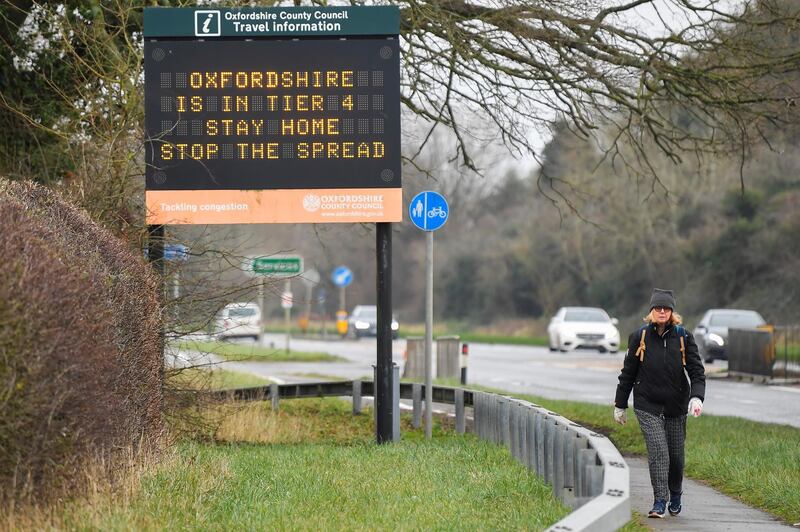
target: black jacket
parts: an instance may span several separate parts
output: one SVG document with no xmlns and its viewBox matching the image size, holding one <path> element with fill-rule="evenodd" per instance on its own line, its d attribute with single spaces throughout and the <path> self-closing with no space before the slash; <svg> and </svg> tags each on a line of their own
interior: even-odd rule
<svg viewBox="0 0 800 532">
<path fill-rule="evenodd" d="M 627 408 L 629 396 L 632 388 L 634 393 L 634 408 L 654 414 L 669 417 L 677 417 L 686 414 L 690 397 L 697 397 L 704 401 L 705 389 L 705 378 L 704 369 L 695 340 L 690 332 L 681 327 L 686 335 L 684 339 L 686 358 L 685 372 L 682 362 L 679 334 L 674 326 L 668 326 L 663 335 L 659 336 L 653 323 L 646 327 L 644 359 L 641 363 L 636 354 L 641 338 L 641 329 L 631 334 L 628 341 L 628 349 L 616 391 L 615 404 L 618 408 Z"/>
</svg>

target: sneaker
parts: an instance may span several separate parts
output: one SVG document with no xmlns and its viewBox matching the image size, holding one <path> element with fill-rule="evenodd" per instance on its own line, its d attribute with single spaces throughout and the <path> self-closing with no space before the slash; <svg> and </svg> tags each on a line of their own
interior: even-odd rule
<svg viewBox="0 0 800 532">
<path fill-rule="evenodd" d="M 680 513 L 682 508 L 681 503 L 681 498 L 682 492 L 670 492 L 670 499 L 669 503 L 668 508 L 670 515 L 675 516 Z"/>
<path fill-rule="evenodd" d="M 648 514 L 648 518 L 661 518 L 665 517 L 666 509 L 667 504 L 665 500 L 655 500 L 653 507 Z"/>
</svg>

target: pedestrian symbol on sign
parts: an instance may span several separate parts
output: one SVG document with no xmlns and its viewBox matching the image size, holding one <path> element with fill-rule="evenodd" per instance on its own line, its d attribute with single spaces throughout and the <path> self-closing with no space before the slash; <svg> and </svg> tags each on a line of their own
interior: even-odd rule
<svg viewBox="0 0 800 532">
<path fill-rule="evenodd" d="M 423 203 L 421 199 L 418 199 L 413 209 L 412 215 L 416 218 L 422 216 L 423 210 L 424 208 Z"/>
</svg>

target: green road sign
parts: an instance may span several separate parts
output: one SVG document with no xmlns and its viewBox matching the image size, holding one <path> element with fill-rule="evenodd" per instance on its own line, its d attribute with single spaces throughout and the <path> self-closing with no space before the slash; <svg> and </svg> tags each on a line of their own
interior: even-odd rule
<svg viewBox="0 0 800 532">
<path fill-rule="evenodd" d="M 290 277 L 298 275 L 303 272 L 303 258 L 299 256 L 266 256 L 253 258 L 252 263 L 252 270 L 255 274 L 276 277 Z"/>
<path fill-rule="evenodd" d="M 144 9 L 144 36 L 148 38 L 175 37 L 212 39 L 231 37 L 247 38 L 254 37 L 293 37 L 398 35 L 400 27 L 400 11 L 398 6 L 341 6 L 307 7 L 237 8 L 208 9 L 213 6 L 177 8 L 148 7 Z"/>
</svg>

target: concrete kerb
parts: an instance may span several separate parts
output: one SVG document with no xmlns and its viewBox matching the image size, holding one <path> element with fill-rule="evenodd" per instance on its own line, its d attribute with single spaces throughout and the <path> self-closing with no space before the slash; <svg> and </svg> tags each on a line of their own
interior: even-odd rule
<svg viewBox="0 0 800 532">
<path fill-rule="evenodd" d="M 514 442 L 500 436 L 500 442 L 517 451 L 514 455 L 522 463 L 534 470 L 552 486 L 556 495 L 577 509 L 553 527 L 549 530 L 615 530 L 630 520 L 630 484 L 629 471 L 620 453 L 606 437 L 583 427 L 556 413 L 527 402 L 495 395 L 507 406 L 500 408 L 496 420 L 501 421 L 506 415 L 516 426 L 513 432 L 519 438 Z M 498 427 L 498 436 L 508 434 Z"/>
<path fill-rule="evenodd" d="M 586 440 L 588 447 L 596 452 L 596 460 L 599 464 L 590 464 L 590 466 L 600 466 L 603 470 L 592 468 L 587 475 L 588 487 L 600 488 L 600 492 L 566 517 L 551 527 L 549 531 L 578 530 L 615 530 L 629 521 L 631 513 L 630 500 L 630 471 L 622 456 L 610 440 L 603 435 L 577 425 L 558 415 L 556 421 L 566 426 L 579 437 Z"/>
</svg>

